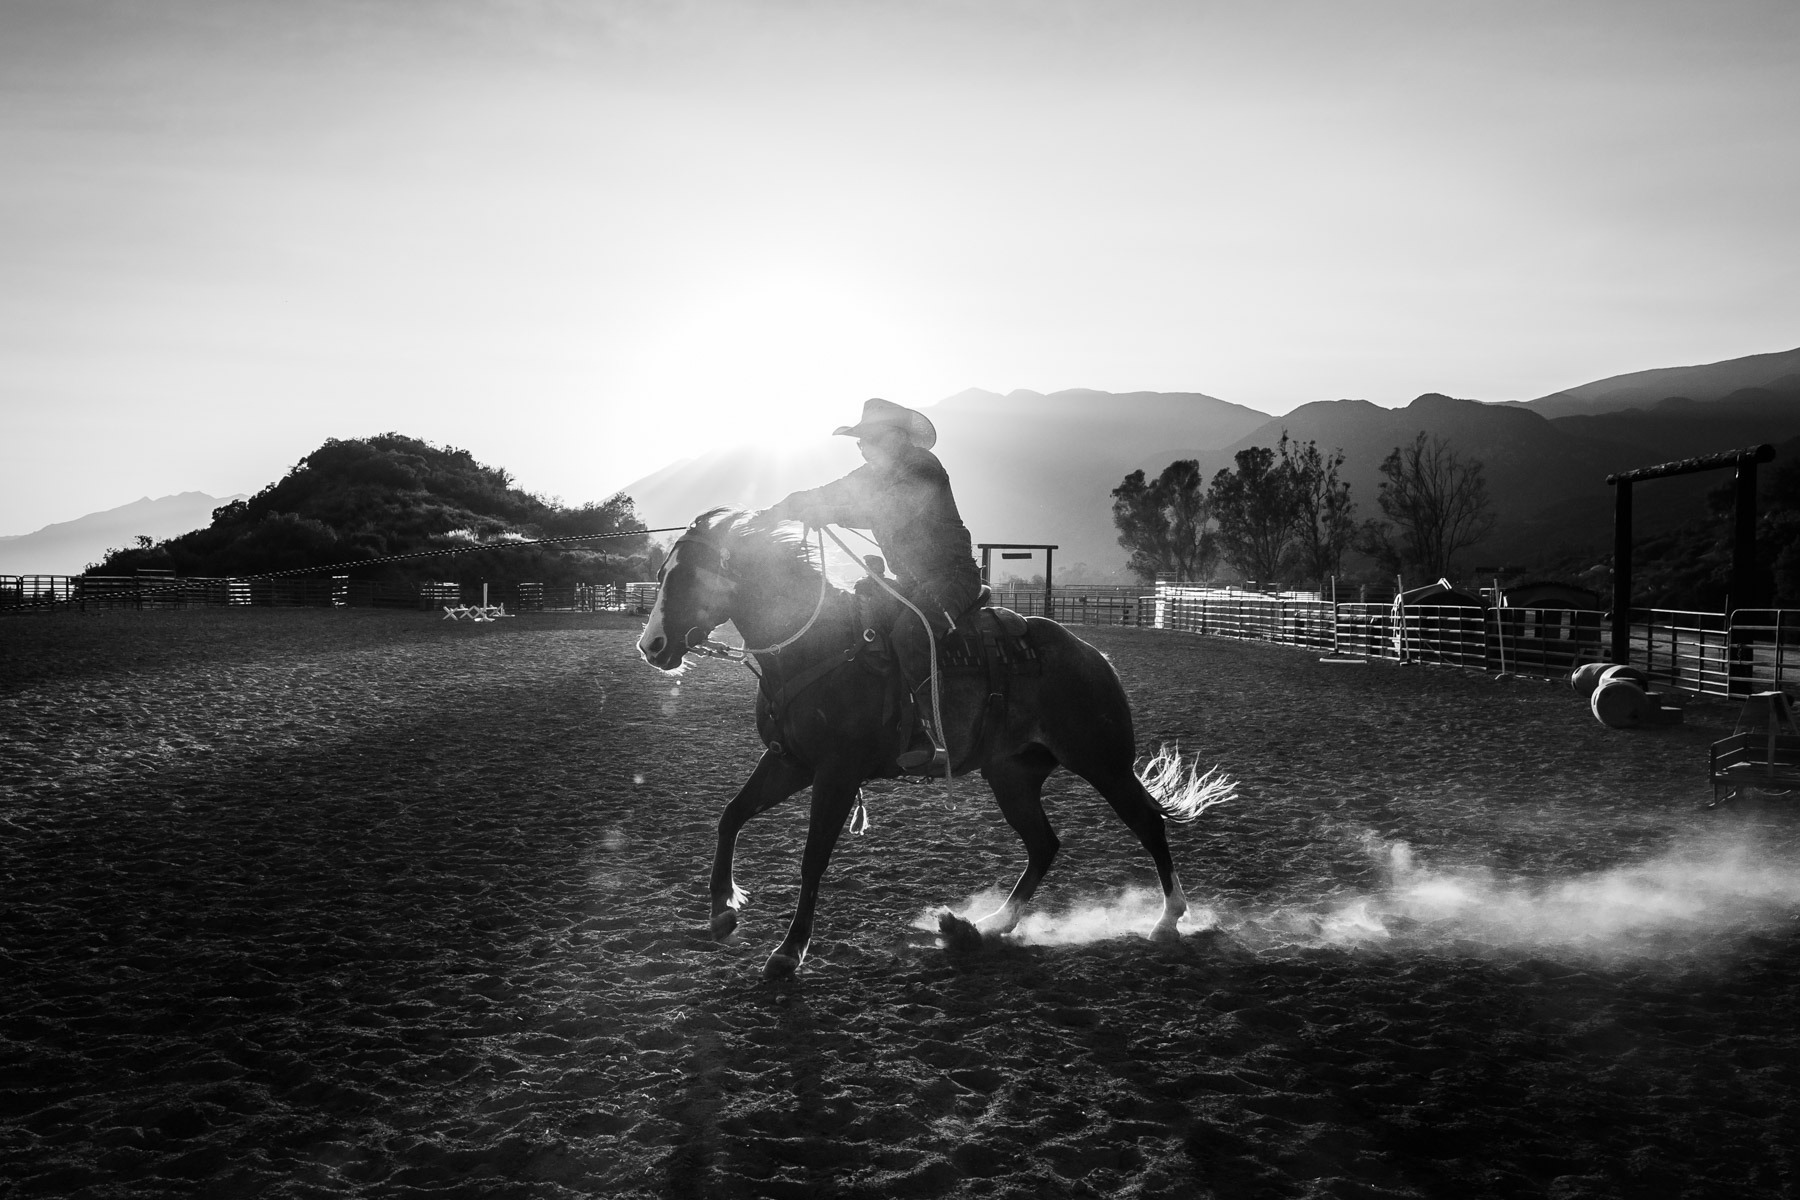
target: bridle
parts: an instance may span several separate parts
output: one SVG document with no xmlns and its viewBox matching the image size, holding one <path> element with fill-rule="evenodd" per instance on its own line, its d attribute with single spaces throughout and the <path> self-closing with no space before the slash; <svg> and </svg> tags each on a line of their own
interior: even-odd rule
<svg viewBox="0 0 1800 1200">
<path fill-rule="evenodd" d="M 829 590 L 829 580 L 821 565 L 819 595 L 813 612 L 802 626 L 792 635 L 768 646 L 760 647 L 733 647 L 710 638 L 709 634 L 692 625 L 683 635 L 684 649 L 705 656 L 741 661 L 750 655 L 763 654 L 775 655 L 804 636 L 817 621 L 823 611 Z M 716 569 L 696 565 L 689 568 L 697 574 L 710 577 L 722 583 L 727 590 L 735 590 L 738 582 L 729 574 L 730 548 L 690 530 L 672 544 L 668 557 L 658 572 L 658 583 L 662 582 L 667 569 L 668 562 L 683 545 L 690 543 L 710 550 L 717 559 Z M 823 536 L 822 530 L 819 537 L 819 560 L 822 565 L 824 559 Z"/>
</svg>

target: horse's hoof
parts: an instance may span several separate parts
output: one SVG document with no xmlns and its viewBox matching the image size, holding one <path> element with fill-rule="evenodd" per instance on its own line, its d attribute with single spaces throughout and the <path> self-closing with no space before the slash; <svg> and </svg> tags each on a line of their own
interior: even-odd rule
<svg viewBox="0 0 1800 1200">
<path fill-rule="evenodd" d="M 1168 944 L 1178 943 L 1181 939 L 1180 932 L 1175 921 L 1159 921 L 1150 933 L 1150 940 L 1157 943 Z"/>
<path fill-rule="evenodd" d="M 953 951 L 964 952 L 979 950 L 983 944 L 982 934 L 973 923 L 945 909 L 939 916 L 939 932 L 945 943 L 946 949 Z"/>
<path fill-rule="evenodd" d="M 726 941 L 735 933 L 738 923 L 738 917 L 735 909 L 728 909 L 713 916 L 710 921 L 711 933 L 714 940 L 722 942 Z"/>
<path fill-rule="evenodd" d="M 797 956 L 778 951 L 769 956 L 764 968 L 764 978 L 771 980 L 792 978 L 796 973 L 802 960 Z"/>
</svg>

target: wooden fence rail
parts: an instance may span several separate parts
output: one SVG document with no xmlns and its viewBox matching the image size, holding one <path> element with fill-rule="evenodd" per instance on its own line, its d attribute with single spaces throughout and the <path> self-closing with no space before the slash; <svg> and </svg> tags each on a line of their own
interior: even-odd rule
<svg viewBox="0 0 1800 1200">
<path fill-rule="evenodd" d="M 1585 610 L 1510 607 L 1486 608 L 1330 602 L 1312 593 L 1273 594 L 1158 584 L 1153 596 L 1136 587 L 1074 586 L 1054 589 L 1047 614 L 1066 624 L 1136 625 L 1210 636 L 1262 641 L 1331 654 L 1548 677 L 1563 677 L 1582 663 L 1608 660 L 1608 613 Z M 235 605 L 287 607 L 396 607 L 430 610 L 482 602 L 482 585 L 450 582 L 407 583 L 320 576 L 251 580 L 150 575 L 122 576 L 0 575 L 0 610 L 155 609 Z M 1634 608 L 1630 611 L 1628 660 L 1665 688 L 1732 697 L 1781 688 L 1800 671 L 1800 610 L 1741 609 L 1732 614 Z M 656 599 L 656 584 L 602 585 L 504 581 L 488 584 L 488 600 L 512 611 L 647 611 Z M 992 601 L 1027 615 L 1047 615 L 1042 589 L 995 589 Z"/>
<path fill-rule="evenodd" d="M 211 606 L 312 607 L 384 607 L 430 609 L 482 602 L 484 592 L 480 583 L 372 581 L 335 576 L 246 579 L 161 576 L 79 576 L 31 575 L 0 577 L 0 610 L 117 609 L 166 609 Z M 625 607 L 619 590 L 612 585 L 580 584 L 553 585 L 535 581 L 503 581 L 487 585 L 489 603 L 506 605 L 509 611 L 611 611 Z"/>
</svg>

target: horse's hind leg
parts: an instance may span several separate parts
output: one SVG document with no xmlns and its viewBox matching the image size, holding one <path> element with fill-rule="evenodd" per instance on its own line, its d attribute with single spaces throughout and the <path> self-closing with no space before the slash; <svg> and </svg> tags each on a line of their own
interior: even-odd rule
<svg viewBox="0 0 1800 1200">
<path fill-rule="evenodd" d="M 980 769 L 994 793 L 1004 818 L 1020 837 L 1027 851 L 1027 863 L 1002 907 L 974 922 L 975 928 L 984 935 L 1001 935 L 1013 929 L 1056 855 L 1060 845 L 1041 803 L 1042 784 L 1058 764 L 1042 747 L 1032 746 L 1021 754 L 987 763 Z"/>
<path fill-rule="evenodd" d="M 1172 940 L 1178 937 L 1177 924 L 1188 908 L 1187 899 L 1173 864 L 1162 810 L 1128 764 L 1121 767 L 1098 767 L 1088 764 L 1064 763 L 1091 783 L 1138 838 L 1156 866 L 1164 897 L 1164 911 L 1150 934 L 1154 940 Z"/>
<path fill-rule="evenodd" d="M 710 880 L 711 914 L 710 922 L 713 936 L 722 940 L 735 931 L 738 910 L 749 898 L 735 884 L 733 877 L 733 858 L 737 834 L 749 820 L 806 786 L 810 779 L 810 772 L 773 752 L 765 751 L 752 774 L 721 814 L 718 824 L 715 857 Z"/>
</svg>

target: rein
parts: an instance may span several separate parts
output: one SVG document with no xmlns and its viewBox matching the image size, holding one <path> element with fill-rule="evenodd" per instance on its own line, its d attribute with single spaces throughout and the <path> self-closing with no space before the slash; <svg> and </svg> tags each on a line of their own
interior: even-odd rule
<svg viewBox="0 0 1800 1200">
<path fill-rule="evenodd" d="M 824 555 L 824 530 L 819 535 L 820 590 L 813 612 L 802 626 L 792 635 L 768 646 L 760 647 L 741 646 L 733 647 L 705 636 L 697 643 L 685 639 L 696 630 L 691 627 L 684 635 L 684 643 L 690 651 L 707 656 L 742 661 L 751 655 L 768 654 L 777 655 L 788 646 L 794 644 L 810 630 L 823 612 L 829 592 L 829 579 L 823 569 Z M 700 538 L 685 537 L 675 542 L 675 548 L 690 540 L 712 549 L 719 556 L 721 571 L 717 573 L 735 587 L 736 583 L 722 570 L 729 565 L 730 554 L 728 549 Z"/>
</svg>

